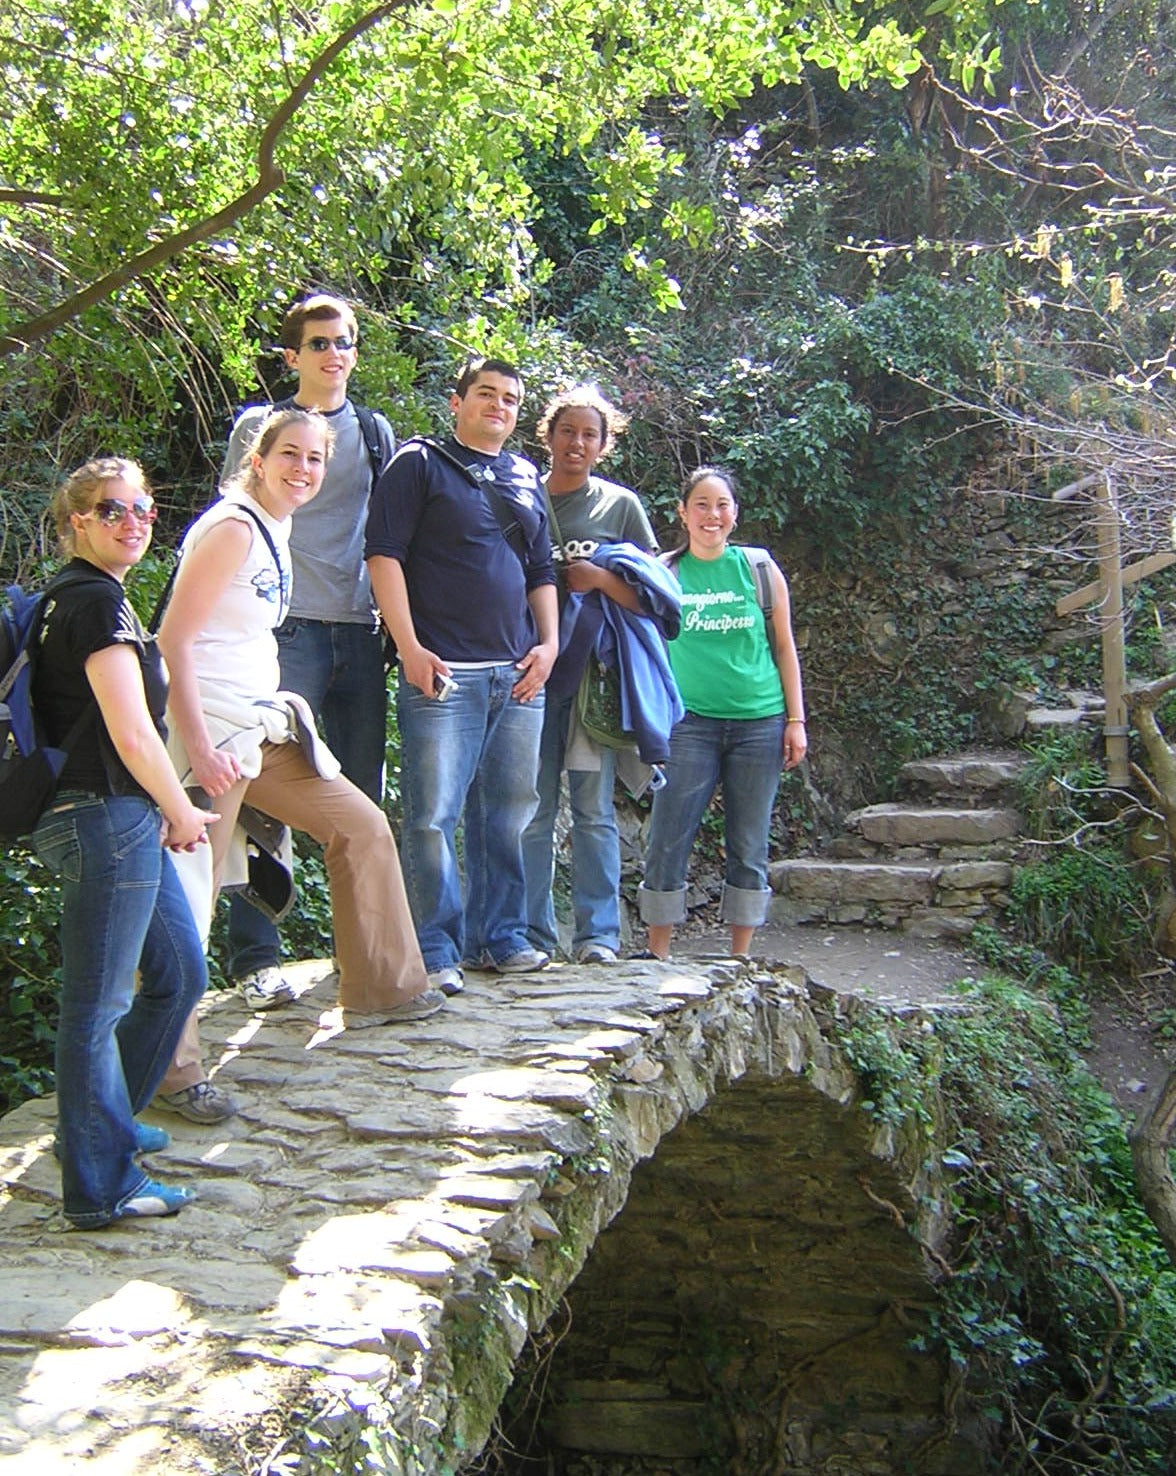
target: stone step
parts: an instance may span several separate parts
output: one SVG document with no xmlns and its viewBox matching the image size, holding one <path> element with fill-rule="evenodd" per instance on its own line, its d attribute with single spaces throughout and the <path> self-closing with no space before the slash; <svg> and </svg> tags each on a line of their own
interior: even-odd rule
<svg viewBox="0 0 1176 1476">
<path fill-rule="evenodd" d="M 1102 724 L 1105 710 L 1074 707 L 1061 707 L 1055 708 L 1035 707 L 1026 712 L 1025 722 L 1026 728 L 1031 732 L 1041 732 L 1061 728 L 1076 728 L 1084 724 L 1089 725 Z"/>
<path fill-rule="evenodd" d="M 768 915 L 783 927 L 806 923 L 870 925 L 893 929 L 925 937 L 966 937 L 981 919 L 1007 904 L 1013 866 L 1000 860 L 895 862 L 838 861 L 815 858 L 798 858 L 773 863 L 768 872 L 774 896 Z"/>
<path fill-rule="evenodd" d="M 1023 756 L 1004 752 L 976 752 L 917 760 L 904 764 L 900 772 L 900 779 L 905 789 L 931 792 L 979 801 L 980 797 L 1007 795 L 1013 792 L 1027 761 Z"/>
<path fill-rule="evenodd" d="M 776 861 L 769 866 L 769 882 L 775 894 L 832 902 L 931 903 L 940 892 L 958 893 L 1008 888 L 1012 878 L 1011 863 L 997 860 L 942 862 L 911 862 L 841 861 L 807 857 Z"/>
<path fill-rule="evenodd" d="M 1023 818 L 1016 810 L 1004 807 L 935 807 L 904 804 L 876 804 L 853 812 L 845 817 L 845 829 L 856 831 L 875 844 L 894 846 L 986 845 L 1015 838 L 1023 828 Z"/>
<path fill-rule="evenodd" d="M 1025 725 L 1030 732 L 1039 732 L 1062 727 L 1075 727 L 1081 725 L 1100 726 L 1104 723 L 1106 710 L 1105 696 L 1102 692 L 1079 689 L 1066 689 L 1061 694 L 1061 702 L 1055 705 L 1031 704 L 1026 714 Z"/>
</svg>

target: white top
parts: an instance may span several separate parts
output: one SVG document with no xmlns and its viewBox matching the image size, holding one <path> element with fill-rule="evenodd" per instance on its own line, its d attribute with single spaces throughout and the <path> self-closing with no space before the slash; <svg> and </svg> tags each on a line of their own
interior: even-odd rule
<svg viewBox="0 0 1176 1476">
<path fill-rule="evenodd" d="M 291 616 L 334 623 L 355 623 L 374 629 L 373 606 L 364 555 L 364 537 L 374 470 L 353 404 L 349 399 L 336 410 L 321 412 L 335 432 L 334 448 L 317 495 L 293 513 L 290 547 L 295 577 Z M 258 428 L 275 407 L 262 404 L 245 409 L 232 429 L 221 477 L 222 488 L 232 481 Z M 376 414 L 376 423 L 390 460 L 396 445 L 392 430 L 385 418 Z"/>
<path fill-rule="evenodd" d="M 292 580 L 289 547 L 290 519 L 276 520 L 256 500 L 239 490 L 227 493 L 191 526 L 181 544 L 181 557 L 213 528 L 230 518 L 241 522 L 250 529 L 251 541 L 247 557 L 211 613 L 209 622 L 194 644 L 193 659 L 203 706 L 236 701 L 247 703 L 273 699 L 280 686 L 278 651 L 273 632 L 288 610 Z M 241 509 L 246 504 L 264 523 L 271 536 L 280 561 L 280 570 L 255 520 Z"/>
</svg>

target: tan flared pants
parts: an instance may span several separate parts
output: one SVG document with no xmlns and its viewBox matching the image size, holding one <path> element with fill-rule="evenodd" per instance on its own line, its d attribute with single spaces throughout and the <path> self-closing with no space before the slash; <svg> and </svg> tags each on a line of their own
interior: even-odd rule
<svg viewBox="0 0 1176 1476">
<path fill-rule="evenodd" d="M 407 900 L 395 843 L 384 812 L 344 777 L 326 781 L 315 770 L 296 743 L 266 744 L 262 747 L 262 771 L 256 778 L 241 781 L 212 804 L 221 818 L 209 828 L 215 903 L 240 806 L 245 803 L 322 843 L 330 888 L 340 1002 L 345 1009 L 369 1014 L 404 1003 L 426 990 L 427 979 Z M 160 1091 L 176 1092 L 205 1078 L 196 1013 L 189 1017 Z"/>
</svg>

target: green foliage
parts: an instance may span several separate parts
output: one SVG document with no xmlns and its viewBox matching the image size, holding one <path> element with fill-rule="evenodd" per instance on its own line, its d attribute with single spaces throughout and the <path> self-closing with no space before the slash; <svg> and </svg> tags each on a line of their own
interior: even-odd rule
<svg viewBox="0 0 1176 1476">
<path fill-rule="evenodd" d="M 799 167 L 765 193 L 749 179 L 746 201 L 685 178 L 718 119 L 762 86 L 786 95 L 812 76 L 838 99 L 877 76 L 896 87 L 920 68 L 918 24 L 881 8 L 867 19 L 850 0 L 813 7 L 728 0 L 688 16 L 663 0 L 616 0 L 605 17 L 585 0 L 559 0 L 554 8 L 372 5 L 363 0 L 308 6 L 291 18 L 240 0 L 159 8 L 142 0 L 71 0 L 58 15 L 14 8 L 0 22 L 6 88 L 0 103 L 0 277 L 0 334 L 35 347 L 14 357 L 7 387 L 0 465 L 18 561 L 33 535 L 51 473 L 101 449 L 134 452 L 161 478 L 165 513 L 178 527 L 204 495 L 232 404 L 276 387 L 278 365 L 267 352 L 283 307 L 309 285 L 348 292 L 366 308 L 359 380 L 406 431 L 431 425 L 434 362 L 513 340 L 541 384 L 553 384 L 584 358 L 590 323 L 609 324 L 614 365 L 628 330 L 661 332 L 668 309 L 706 301 L 686 294 L 715 243 L 745 242 L 743 281 L 774 279 L 765 242 L 778 220 L 819 240 L 840 181 L 817 184 Z M 763 316 L 790 325 L 756 354 L 730 346 L 715 370 L 732 383 L 725 414 L 708 440 L 755 474 L 775 464 L 772 505 L 864 521 L 858 463 L 876 426 L 853 380 L 852 360 L 907 369 L 936 312 L 932 290 L 890 316 L 877 304 L 862 318 L 863 343 L 806 346 L 805 301 Z M 769 371 L 798 358 L 777 431 L 741 425 L 740 362 Z M 989 25 L 986 5 L 954 6 L 951 35 L 962 39 Z M 562 314 L 572 299 L 580 304 L 549 354 L 544 314 Z M 733 177 L 754 151 L 731 146 Z M 833 296 L 812 305 L 832 323 Z M 767 208 L 750 230 L 742 212 Z"/>
<path fill-rule="evenodd" d="M 1127 967 L 1149 944 L 1151 905 L 1138 873 L 1128 865 L 1121 847 L 1104 843 L 1060 849 L 1016 870 L 1011 889 L 1010 921 L 1020 936 L 1062 958 L 1075 970 L 1107 975 Z"/>
<path fill-rule="evenodd" d="M 1136 810 L 1122 793 L 1107 788 L 1101 767 L 1092 754 L 1090 736 L 1079 732 L 1064 732 L 1039 740 L 1030 751 L 1029 761 L 1021 779 L 1022 806 L 1039 847 L 1034 859 L 1016 869 L 1010 893 L 1009 923 L 1022 942 L 1046 951 L 1077 972 L 1105 976 L 1131 972 L 1148 950 L 1155 907 L 1152 877 L 1129 858 L 1125 822 Z"/>
<path fill-rule="evenodd" d="M 51 1089 L 61 959 L 58 934 L 59 890 L 55 879 L 31 853 L 18 845 L 8 848 L 0 865 L 0 1041 L 0 1115 L 23 1099 Z"/>
<path fill-rule="evenodd" d="M 842 1021 L 838 1032 L 840 1048 L 857 1076 L 862 1092 L 860 1105 L 872 1118 L 892 1128 L 900 1128 L 914 1117 L 926 1131 L 931 1128 L 934 1118 L 927 1105 L 926 1082 L 934 1077 L 939 1050 L 933 1036 L 927 1032 L 898 1033 L 892 1022 L 879 1011 L 853 1012 L 847 1021 Z"/>
<path fill-rule="evenodd" d="M 1050 840 L 1066 835 L 1099 818 L 1107 791 L 1102 768 L 1096 758 L 1091 733 L 1071 728 L 1043 734 L 1026 749 L 1026 762 L 1019 780 L 1019 804 L 1028 821 L 1029 833 L 1037 840 Z"/>
<path fill-rule="evenodd" d="M 1116 1110 L 1071 1049 L 1056 1011 L 1005 978 L 960 985 L 966 1010 L 937 1013 L 930 1032 L 898 1020 L 844 1026 L 844 1047 L 868 1083 L 868 1111 L 891 1123 L 935 1089 L 945 1114 L 943 1135 L 953 1231 L 929 1334 L 917 1346 L 944 1350 L 958 1371 L 962 1386 L 999 1432 L 994 1468 L 1006 1473 L 1163 1473 L 1176 1436 L 1173 1393 L 1176 1383 L 1176 1281 L 1155 1232 L 1134 1193 L 1129 1149 Z"/>
<path fill-rule="evenodd" d="M 330 893 L 321 847 L 304 835 L 298 833 L 295 838 L 297 898 L 294 908 L 280 928 L 285 955 L 295 959 L 330 958 L 333 950 Z"/>
<path fill-rule="evenodd" d="M 588 164 L 598 218 L 618 222 L 650 200 L 660 176 L 679 161 L 641 114 L 652 99 L 689 92 L 716 114 L 749 91 L 755 78 L 798 80 L 807 62 L 836 72 L 842 88 L 879 73 L 899 82 L 920 65 L 913 42 L 892 19 L 861 28 L 846 0 L 822 6 L 720 4 L 688 16 L 669 4 L 616 0 L 602 28 L 598 7 L 574 0 L 549 8 L 373 5 L 358 1 L 305 6 L 294 20 L 239 0 L 161 9 L 138 0 L 72 0 L 60 17 L 14 8 L 0 29 L 8 85 L 0 109 L 0 173 L 13 188 L 4 238 L 21 288 L 0 302 L 0 325 L 20 329 L 31 304 L 49 308 L 121 261 L 215 220 L 218 227 L 150 263 L 150 275 L 97 298 L 98 309 L 165 311 L 171 323 L 205 338 L 216 306 L 238 302 L 222 327 L 235 345 L 246 341 L 241 309 L 280 295 L 315 260 L 322 278 L 380 280 L 392 268 L 442 295 L 497 288 L 518 301 L 532 260 L 527 223 L 536 206 L 520 166 L 530 152 L 557 146 L 580 153 Z M 272 147 L 276 167 L 257 196 L 240 199 Z M 143 366 L 160 362 L 144 332 L 136 341 Z M 37 232 L 42 248 L 22 258 L 20 247 Z M 566 39 L 553 61 L 550 42 L 555 33 Z"/>
<path fill-rule="evenodd" d="M 1059 963 L 1038 948 L 1013 942 L 990 923 L 980 922 L 969 936 L 969 946 L 976 956 L 999 972 L 1021 981 L 1028 989 L 1041 994 L 1057 1008 L 1066 1028 L 1068 1039 L 1079 1049 L 1089 1049 L 1092 1043 L 1090 1032 L 1090 1012 L 1087 983 L 1063 964 Z"/>
</svg>

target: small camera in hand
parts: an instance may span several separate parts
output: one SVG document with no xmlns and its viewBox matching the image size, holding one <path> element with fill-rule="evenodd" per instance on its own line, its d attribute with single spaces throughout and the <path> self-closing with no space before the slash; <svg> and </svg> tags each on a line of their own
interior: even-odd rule
<svg viewBox="0 0 1176 1476">
<path fill-rule="evenodd" d="M 457 684 L 452 678 L 444 675 L 439 672 L 434 673 L 434 699 L 440 702 L 445 702 L 456 689 Z"/>
</svg>

